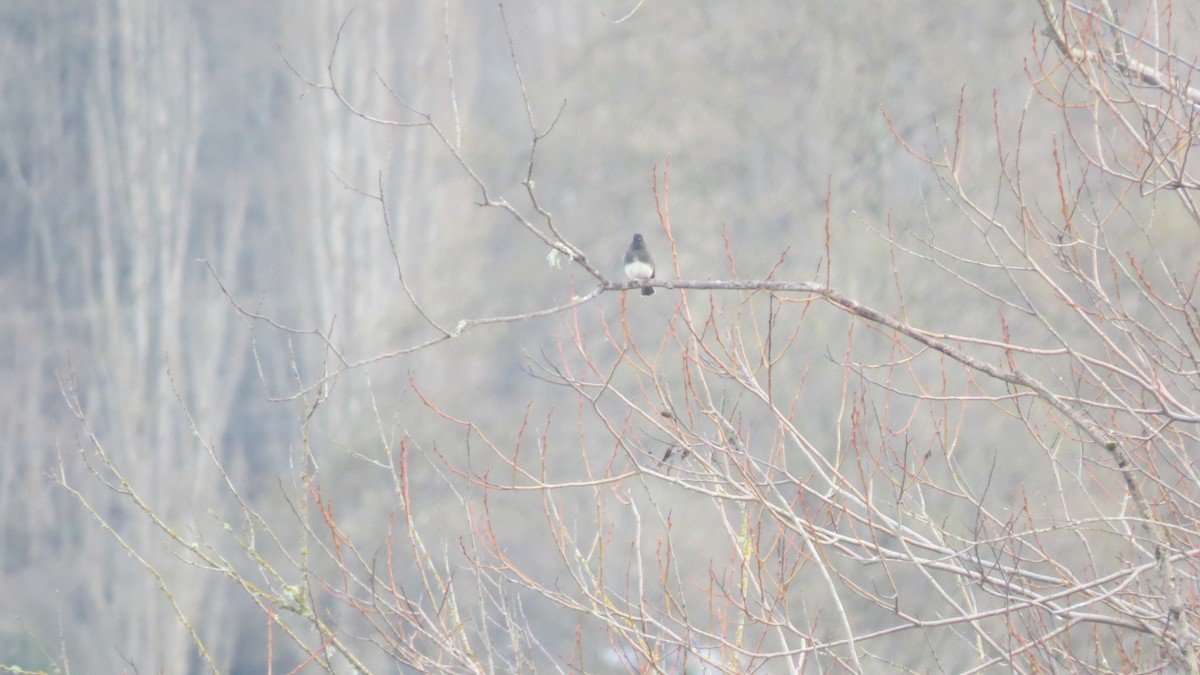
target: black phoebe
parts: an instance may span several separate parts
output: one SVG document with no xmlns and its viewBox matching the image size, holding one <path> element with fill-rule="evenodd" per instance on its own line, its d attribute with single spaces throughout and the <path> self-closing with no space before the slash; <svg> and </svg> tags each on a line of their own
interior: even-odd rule
<svg viewBox="0 0 1200 675">
<path fill-rule="evenodd" d="M 642 281 L 656 277 L 653 259 L 647 249 L 642 234 L 635 234 L 631 244 L 624 256 L 624 269 L 628 279 Z M 642 295 L 646 296 L 654 294 L 654 288 L 646 286 L 641 289 Z"/>
</svg>

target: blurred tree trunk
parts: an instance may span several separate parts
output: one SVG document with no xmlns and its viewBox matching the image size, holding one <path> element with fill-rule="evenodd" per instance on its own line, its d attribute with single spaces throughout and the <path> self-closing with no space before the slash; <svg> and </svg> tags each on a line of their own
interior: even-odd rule
<svg viewBox="0 0 1200 675">
<path fill-rule="evenodd" d="M 93 376 L 80 382 L 84 411 L 98 423 L 98 435 L 167 518 L 187 507 L 177 499 L 187 494 L 184 467 L 191 448 L 164 366 L 168 354 L 179 354 L 185 305 L 184 284 L 187 245 L 192 226 L 191 198 L 194 182 L 201 89 L 202 58 L 187 10 L 176 3 L 120 1 L 98 5 L 95 26 L 97 79 L 88 96 L 87 121 L 92 176 L 97 190 L 96 219 L 63 244 L 85 247 L 80 256 L 94 261 L 85 268 L 84 306 L 92 309 L 86 328 L 96 349 Z M 103 644 L 128 645 L 126 653 L 139 655 L 138 669 L 179 673 L 187 670 L 187 633 L 169 614 L 152 577 L 133 573 L 115 594 L 106 576 L 97 576 L 86 590 L 97 613 L 111 617 Z M 120 533 L 144 551 L 158 538 L 152 522 L 133 518 Z M 195 608 L 206 584 L 197 577 L 183 583 L 182 605 Z M 117 511 L 130 508 L 119 496 L 98 494 L 94 499 Z M 112 560 L 103 567 L 129 569 L 128 562 Z M 152 564 L 169 564 L 168 558 L 156 558 Z"/>
<path fill-rule="evenodd" d="M 213 503 L 216 473 L 201 451 L 179 403 L 197 406 L 207 433 L 223 434 L 242 357 L 221 350 L 228 340 L 228 318 L 206 312 L 198 291 L 208 294 L 206 273 L 196 262 L 195 244 L 212 240 L 212 228 L 231 227 L 219 241 L 237 247 L 238 193 L 230 195 L 232 210 L 224 222 L 197 223 L 194 200 L 204 92 L 204 55 L 193 17 L 181 3 L 120 0 L 96 4 L 91 25 L 91 78 L 83 93 L 83 184 L 75 199 L 94 198 L 83 219 L 45 222 L 42 239 L 47 278 L 56 282 L 47 290 L 86 346 L 72 355 L 70 371 L 82 409 L 105 449 L 167 523 L 194 514 L 195 503 Z M 142 672 L 188 672 L 192 638 L 165 601 L 158 582 L 92 522 L 82 522 L 78 559 L 86 565 L 70 604 L 84 626 L 104 633 L 72 647 L 92 646 L 90 653 L 72 654 L 72 664 L 90 672 L 114 671 L 126 659 Z M 168 592 L 186 615 L 215 626 L 223 621 L 219 612 L 199 612 L 219 599 L 212 579 L 160 549 L 163 532 L 147 519 L 135 516 L 126 496 L 107 490 L 87 489 L 89 502 L 162 578 Z M 66 482 L 85 483 L 88 467 L 68 456 Z M 211 651 L 232 639 L 208 630 Z"/>
</svg>

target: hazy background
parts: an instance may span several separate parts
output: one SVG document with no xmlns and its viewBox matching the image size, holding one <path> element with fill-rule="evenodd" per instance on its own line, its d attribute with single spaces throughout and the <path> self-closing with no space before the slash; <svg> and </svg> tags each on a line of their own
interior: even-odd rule
<svg viewBox="0 0 1200 675">
<path fill-rule="evenodd" d="M 379 204 L 357 193 L 384 190 L 398 253 L 413 291 L 441 323 L 546 308 L 593 284 L 586 276 L 546 265 L 546 249 L 499 214 L 473 205 L 480 197 L 429 130 L 372 125 L 302 79 L 326 83 L 335 34 L 349 13 L 332 70 L 352 103 L 373 117 L 418 122 L 379 82 L 450 132 L 497 196 L 520 202 L 531 136 L 497 5 L 469 2 L 432 2 L 202 2 L 5 0 L 0 9 L 0 391 L 0 662 L 42 669 L 65 655 L 74 672 L 184 672 L 200 667 L 153 577 L 100 526 L 97 514 L 163 570 L 229 672 L 265 673 L 264 618 L 234 587 L 173 557 L 127 500 L 96 482 L 78 452 L 86 430 L 66 406 L 74 391 L 96 436 L 155 510 L 204 534 L 229 508 L 199 442 L 212 443 L 259 509 L 286 514 L 304 428 L 342 517 L 369 530 L 395 497 L 366 461 L 384 432 L 398 430 L 446 454 L 465 453 L 461 432 L 429 415 L 407 386 L 410 378 L 441 405 L 506 439 L 528 407 L 538 417 L 561 395 L 525 373 L 528 355 L 551 349 L 563 332 L 559 318 L 479 329 L 437 348 L 381 362 L 343 377 L 306 428 L 300 400 L 276 401 L 315 379 L 328 359 L 316 338 L 267 329 L 238 317 L 205 261 L 240 305 L 297 329 L 329 329 L 352 362 L 432 338 L 399 289 Z M 934 152 L 951 138 L 961 96 L 970 121 L 964 182 L 994 187 L 993 95 L 1001 124 L 1011 125 L 1031 98 L 1026 66 L 1038 20 L 1036 3 L 650 1 L 621 23 L 633 2 L 507 2 L 504 7 L 535 120 L 542 131 L 563 111 L 540 149 L 534 178 L 542 201 L 567 236 L 613 277 L 632 232 L 644 232 L 662 267 L 667 245 L 655 215 L 652 179 L 670 161 L 671 211 L 684 279 L 728 278 L 721 231 L 728 231 L 743 278 L 762 277 L 787 246 L 792 250 L 777 278 L 809 279 L 822 267 L 827 195 L 834 233 L 835 287 L 863 301 L 888 306 L 893 285 L 878 228 L 927 233 L 953 243 L 960 230 L 928 171 L 895 141 L 883 112 L 915 150 Z M 943 327 L 976 320 L 932 279 L 913 278 L 909 309 L 916 315 L 954 311 Z M 430 522 L 438 522 L 445 480 L 431 470 L 413 482 Z M 1025 123 L 1031 136 L 1057 130 L 1057 109 L 1033 106 Z M 840 375 L 823 382 L 818 340 L 809 390 L 840 387 Z M 79 488 L 97 511 L 91 515 L 53 477 Z M 619 296 L 608 293 L 591 312 L 615 316 Z M 448 81 L 447 48 L 453 60 L 456 130 Z M 463 523 L 443 522 L 448 541 Z M 640 306 L 648 332 L 657 318 Z M 537 559 L 533 546 L 509 553 Z"/>
</svg>

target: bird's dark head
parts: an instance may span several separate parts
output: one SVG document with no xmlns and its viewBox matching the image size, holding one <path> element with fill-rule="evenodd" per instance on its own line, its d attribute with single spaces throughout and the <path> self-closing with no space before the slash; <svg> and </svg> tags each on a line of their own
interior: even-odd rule
<svg viewBox="0 0 1200 675">
<path fill-rule="evenodd" d="M 639 233 L 635 233 L 633 237 L 633 244 L 635 245 L 644 243 L 643 235 Z"/>
</svg>

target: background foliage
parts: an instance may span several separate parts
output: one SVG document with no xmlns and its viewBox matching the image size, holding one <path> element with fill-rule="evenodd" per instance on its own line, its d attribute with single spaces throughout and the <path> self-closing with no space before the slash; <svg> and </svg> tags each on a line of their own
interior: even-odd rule
<svg viewBox="0 0 1200 675">
<path fill-rule="evenodd" d="M 1195 668 L 1195 512 L 1196 274 L 1194 154 L 1196 17 L 1168 2 L 1084 7 L 1046 3 L 602 3 L 206 2 L 8 0 L 0 15 L 0 319 L 2 388 L 0 399 L 0 663 L 20 672 L 516 671 L 815 672 L 905 667 L 921 671 Z M 647 299 L 609 291 L 563 312 L 535 315 L 607 284 L 566 256 L 547 264 L 555 242 L 618 282 L 620 255 L 634 231 L 645 232 L 663 279 L 771 281 L 752 289 L 664 290 Z"/>
</svg>

